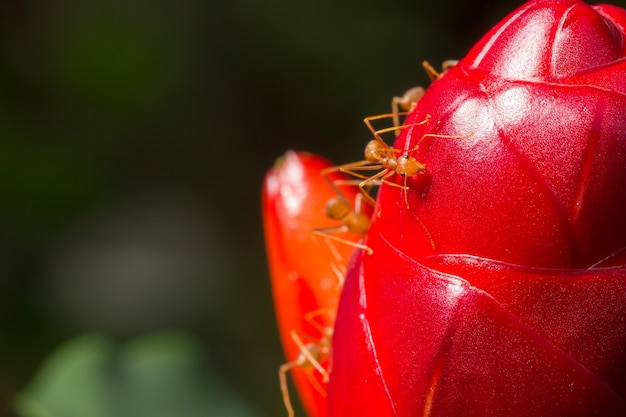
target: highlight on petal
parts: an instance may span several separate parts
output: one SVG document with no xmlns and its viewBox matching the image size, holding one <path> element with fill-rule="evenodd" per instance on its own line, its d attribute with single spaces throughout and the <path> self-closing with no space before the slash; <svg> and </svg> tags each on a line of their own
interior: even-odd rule
<svg viewBox="0 0 626 417">
<path fill-rule="evenodd" d="M 623 32 L 614 27 L 610 18 L 607 22 L 606 14 L 613 15 L 613 8 L 598 9 L 579 1 L 565 0 L 530 1 L 514 12 L 493 28 L 467 55 L 466 63 L 473 68 L 502 78 L 528 80 L 546 80 L 563 78 L 614 62 L 624 56 L 624 43 Z"/>
</svg>

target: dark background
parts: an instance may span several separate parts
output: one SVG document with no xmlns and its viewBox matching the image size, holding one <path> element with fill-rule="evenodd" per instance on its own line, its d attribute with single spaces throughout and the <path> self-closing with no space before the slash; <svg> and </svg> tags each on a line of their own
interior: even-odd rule
<svg viewBox="0 0 626 417">
<path fill-rule="evenodd" d="M 86 332 L 98 331 L 122 340 L 162 329 L 181 329 L 199 340 L 216 373 L 241 402 L 261 416 L 284 415 L 277 379 L 277 367 L 283 360 L 274 323 L 260 217 L 260 189 L 264 173 L 284 151 L 291 148 L 323 154 L 338 163 L 359 159 L 368 137 L 362 117 L 389 111 L 390 99 L 416 84 L 429 84 L 420 62 L 426 58 L 437 68 L 442 60 L 460 58 L 481 35 L 522 1 L 439 0 L 435 2 L 362 0 L 356 4 L 334 0 L 291 2 L 283 0 L 256 1 L 145 0 L 27 1 L 1 3 L 0 9 L 0 415 L 11 415 L 10 400 L 28 384 L 48 355 L 63 342 Z"/>
</svg>

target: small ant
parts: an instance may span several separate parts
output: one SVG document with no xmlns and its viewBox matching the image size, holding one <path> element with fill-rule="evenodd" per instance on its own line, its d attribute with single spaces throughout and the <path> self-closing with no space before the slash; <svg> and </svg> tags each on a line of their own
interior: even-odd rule
<svg viewBox="0 0 626 417">
<path fill-rule="evenodd" d="M 381 135 L 392 132 L 398 135 L 400 130 L 429 123 L 431 116 L 427 114 L 422 121 L 410 124 L 400 125 L 399 116 L 407 115 L 413 110 L 424 93 L 423 87 L 414 87 L 406 92 L 403 97 L 394 97 L 392 101 L 392 113 L 366 117 L 364 122 L 374 137 L 366 146 L 364 152 L 364 160 L 336 166 L 323 170 L 322 174 L 326 180 L 335 190 L 337 195 L 329 200 L 326 207 L 326 213 L 329 218 L 343 222 L 340 226 L 320 229 L 315 229 L 313 233 L 365 250 L 371 255 L 372 249 L 364 245 L 332 235 L 333 233 L 348 232 L 364 235 L 369 228 L 370 220 L 362 211 L 361 194 L 371 206 L 375 206 L 375 200 L 369 192 L 369 187 L 384 184 L 404 190 L 404 199 L 407 210 L 409 209 L 408 192 L 409 188 L 407 184 L 408 178 L 418 174 L 426 174 L 426 166 L 415 158 L 413 154 L 426 138 L 463 138 L 469 136 L 444 135 L 429 133 L 423 135 L 412 149 L 405 150 L 393 148 L 382 139 Z M 428 76 L 433 80 L 441 77 L 445 71 L 457 64 L 458 61 L 449 60 L 442 63 L 442 73 L 438 73 L 426 60 L 422 63 Z M 353 207 L 337 187 L 342 184 L 358 185 L 360 191 Z M 386 118 L 393 118 L 393 127 L 376 130 L 371 122 Z M 345 173 L 357 179 L 331 180 L 329 174 L 337 171 Z M 395 173 L 403 177 L 403 184 L 398 184 L 389 180 Z M 432 246 L 435 246 L 429 233 L 421 221 L 417 219 L 428 236 Z M 369 176 L 363 173 L 365 171 L 379 171 Z M 400 113 L 400 109 L 407 110 Z"/>
<path fill-rule="evenodd" d="M 388 114 L 369 117 L 364 120 L 376 138 L 368 143 L 364 152 L 366 160 L 328 168 L 322 171 L 322 175 L 335 191 L 337 195 L 328 201 L 326 207 L 326 213 L 329 218 L 341 221 L 341 226 L 314 229 L 313 233 L 365 250 L 369 255 L 373 253 L 372 249 L 365 245 L 333 235 L 335 233 L 348 232 L 359 235 L 365 235 L 370 225 L 370 218 L 363 210 L 363 197 L 373 208 L 375 201 L 366 188 L 384 182 L 390 185 L 406 189 L 406 183 L 403 187 L 385 180 L 393 174 L 397 173 L 406 177 L 421 172 L 425 172 L 425 167 L 414 158 L 408 155 L 397 157 L 395 153 L 402 152 L 389 147 L 379 135 L 393 130 L 422 124 L 426 121 L 396 128 L 396 127 L 377 131 L 372 128 L 371 121 L 392 116 Z M 361 192 L 356 196 L 354 208 L 348 201 L 338 186 L 346 184 L 358 185 Z M 330 174 L 339 171 L 343 172 L 359 179 L 331 179 Z M 381 171 L 372 176 L 365 176 L 357 171 L 371 171 L 374 170 Z"/>
<path fill-rule="evenodd" d="M 402 96 L 397 96 L 393 97 L 391 107 L 392 107 L 393 123 L 395 127 L 400 126 L 399 117 L 402 113 L 410 113 L 415 107 L 424 94 L 426 90 L 420 86 L 409 88 Z M 426 61 L 421 62 L 423 67 L 430 80 L 433 81 L 441 77 L 446 71 L 455 66 L 459 62 L 456 60 L 446 60 L 441 64 L 442 70 L 441 74 L 438 72 Z M 395 134 L 397 138 L 400 130 L 396 130 Z"/>
<path fill-rule="evenodd" d="M 390 132 L 427 124 L 432 116 L 427 114 L 423 120 L 419 122 L 377 130 L 372 126 L 372 121 L 395 116 L 391 114 L 384 114 L 365 118 L 364 122 L 375 138 L 366 145 L 364 152 L 364 160 L 336 166 L 328 169 L 327 173 L 334 171 L 344 172 L 358 180 L 346 180 L 346 183 L 357 184 L 366 201 L 374 207 L 376 199 L 368 192 L 368 187 L 384 184 L 404 190 L 404 200 L 406 208 L 410 209 L 408 197 L 408 178 L 418 174 L 427 174 L 426 166 L 413 155 L 427 138 L 462 138 L 471 137 L 473 133 L 466 135 L 447 135 L 431 133 L 423 134 L 412 148 L 403 150 L 391 147 L 382 139 L 381 135 Z M 428 237 L 431 245 L 434 250 L 434 242 L 425 225 L 413 214 L 416 219 L 423 229 Z M 398 184 L 389 180 L 395 173 L 403 178 L 403 184 Z M 369 176 L 363 173 L 365 171 L 379 171 Z"/>
<path fill-rule="evenodd" d="M 329 376 L 328 371 L 320 364 L 330 358 L 333 329 L 332 323 L 328 326 L 323 326 L 315 321 L 314 317 L 327 313 L 321 310 L 317 310 L 306 314 L 305 319 L 317 329 L 322 335 L 320 340 L 304 343 L 296 331 L 291 331 L 291 338 L 298 347 L 300 352 L 295 360 L 285 363 L 279 367 L 279 378 L 283 401 L 289 417 L 294 417 L 294 411 L 291 403 L 286 376 L 289 371 L 294 368 L 299 368 L 308 372 L 307 376 L 315 388 L 322 396 L 326 396 L 326 391 L 315 378 L 312 372 L 317 371 L 322 377 L 322 382 L 327 384 Z"/>
<path fill-rule="evenodd" d="M 397 96 L 393 97 L 392 102 L 392 113 L 393 125 L 396 127 L 400 126 L 399 116 L 402 114 L 408 114 L 413 110 L 425 92 L 424 88 L 420 86 L 409 88 L 401 97 Z M 399 130 L 395 130 L 396 137 L 400 134 Z M 403 110 L 403 113 L 399 110 Z"/>
<path fill-rule="evenodd" d="M 421 139 L 415 148 L 407 151 L 393 148 L 386 143 L 380 135 L 385 133 L 428 123 L 430 116 L 428 115 L 420 122 L 377 130 L 372 125 L 372 121 L 392 117 L 391 113 L 364 118 L 364 122 L 375 138 L 366 145 L 364 152 L 364 160 L 341 165 L 332 168 L 326 171 L 340 171 L 348 174 L 360 180 L 357 183 L 367 202 L 374 206 L 376 201 L 367 190 L 367 187 L 383 183 L 406 190 L 408 189 L 406 182 L 407 178 L 416 174 L 424 174 L 427 167 L 411 155 L 421 142 Z M 404 177 L 404 186 L 386 180 L 394 174 L 397 174 Z M 379 171 L 373 175 L 368 176 L 360 172 L 365 171 Z"/>
<path fill-rule="evenodd" d="M 324 170 L 322 174 L 337 191 L 337 195 L 328 200 L 325 209 L 327 217 L 333 220 L 341 221 L 341 225 L 332 227 L 313 229 L 312 233 L 365 250 L 370 256 L 373 252 L 372 249 L 365 245 L 334 235 L 334 233 L 340 233 L 347 232 L 362 236 L 364 236 L 368 230 L 370 225 L 370 218 L 363 210 L 362 203 L 363 195 L 360 193 L 356 195 L 354 208 L 338 189 L 335 183 L 328 179 Z"/>
</svg>

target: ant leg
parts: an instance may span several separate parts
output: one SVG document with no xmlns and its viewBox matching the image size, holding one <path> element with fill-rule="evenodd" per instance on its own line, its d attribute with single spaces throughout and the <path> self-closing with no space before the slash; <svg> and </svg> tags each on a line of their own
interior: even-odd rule
<svg viewBox="0 0 626 417">
<path fill-rule="evenodd" d="M 430 116 L 428 114 L 427 116 L 423 121 L 415 123 L 407 124 L 399 126 L 395 126 L 378 130 L 374 132 L 379 135 L 387 133 L 392 131 L 397 132 L 400 130 L 416 126 L 422 125 L 427 122 Z"/>
<path fill-rule="evenodd" d="M 381 164 L 372 163 L 366 160 L 360 161 L 349 163 L 328 168 L 322 171 L 322 174 L 326 180 L 333 188 L 340 197 L 347 201 L 347 199 L 343 193 L 339 189 L 338 185 L 350 185 L 359 186 L 361 192 L 366 196 L 366 200 L 373 206 L 376 204 L 373 198 L 365 188 L 361 187 L 362 180 L 366 180 L 371 177 L 361 173 L 358 171 L 378 171 L 384 168 Z M 332 173 L 338 171 L 355 178 L 351 179 L 347 179 L 333 180 L 328 176 Z"/>
<path fill-rule="evenodd" d="M 435 81 L 437 79 L 441 77 L 441 74 L 436 71 L 430 64 L 428 61 L 424 61 L 423 60 L 422 65 L 426 73 L 430 79 L 431 81 Z"/>
<path fill-rule="evenodd" d="M 394 112 L 390 113 L 384 113 L 366 117 L 365 119 L 367 119 L 371 121 L 393 118 L 394 114 Z M 400 112 L 396 112 L 398 116 L 405 116 L 409 114 L 409 111 L 404 111 Z"/>
<path fill-rule="evenodd" d="M 441 67 L 442 67 L 442 71 L 445 72 L 451 68 L 457 65 L 459 61 L 457 60 L 446 60 L 442 62 Z"/>
<path fill-rule="evenodd" d="M 324 239 L 326 240 L 324 240 L 332 256 L 336 262 L 342 262 L 343 258 L 339 251 L 334 244 L 332 240 Z M 334 262 L 331 262 L 331 269 L 333 268 Z"/>
<path fill-rule="evenodd" d="M 396 127 L 400 126 L 399 118 L 401 109 L 410 114 L 426 91 L 422 86 L 417 86 L 409 89 L 401 96 L 395 96 L 392 100 L 392 111 L 393 123 Z M 427 74 L 432 81 L 441 77 L 441 75 L 458 63 L 458 60 L 446 60 L 441 63 L 442 73 L 438 73 L 426 60 L 422 64 Z M 397 130 L 395 133 L 396 137 L 400 134 Z"/>
<path fill-rule="evenodd" d="M 359 184 L 359 187 L 365 187 L 372 184 L 369 184 L 373 182 L 380 184 L 385 184 L 392 187 L 398 188 L 402 190 L 408 191 L 409 189 L 406 180 L 406 176 L 404 176 L 405 179 L 403 184 L 398 184 L 388 180 L 388 178 L 394 175 L 396 171 L 386 169 L 381 171 L 375 175 L 367 178 Z M 375 205 L 375 201 L 371 195 L 363 190 L 363 194 L 369 204 Z"/>
<path fill-rule="evenodd" d="M 463 139 L 471 137 L 474 135 L 474 131 L 464 135 L 450 135 L 438 134 L 428 133 L 423 135 L 417 142 L 415 146 L 408 151 L 409 155 L 418 150 L 423 141 L 427 138 L 432 138 L 455 139 Z M 423 155 L 426 150 L 423 150 L 419 153 Z"/>
<path fill-rule="evenodd" d="M 316 391 L 322 396 L 325 397 L 327 396 L 327 393 L 325 389 L 319 382 L 312 373 L 308 372 L 307 374 L 307 378 Z M 328 381 L 324 381 L 325 384 Z"/>
<path fill-rule="evenodd" d="M 325 340 L 325 335 L 318 344 L 312 343 L 305 345 L 295 331 L 291 331 L 291 337 L 301 351 L 296 360 L 284 364 L 279 367 L 279 378 L 283 401 L 289 417 L 294 417 L 294 411 L 290 399 L 287 380 L 286 376 L 289 371 L 295 367 L 299 367 L 305 370 L 313 368 L 319 371 L 325 383 L 328 379 L 328 372 L 322 367 L 317 359 L 313 355 L 320 356 L 321 352 L 325 347 L 320 345 L 329 345 L 329 340 Z M 326 395 L 324 388 L 320 386 L 316 379 L 309 373 L 307 377 L 317 391 L 324 396 Z"/>
<path fill-rule="evenodd" d="M 408 193 L 408 189 L 407 182 L 408 176 L 405 175 L 404 178 L 404 188 L 403 186 L 404 194 L 403 192 L 404 196 L 405 205 L 407 209 L 408 211 L 409 209 Z"/>
<path fill-rule="evenodd" d="M 339 172 L 358 178 L 364 179 L 366 176 L 355 173 L 353 170 L 359 171 L 360 170 L 376 170 L 381 169 L 380 165 L 372 165 L 372 163 L 366 160 L 353 162 L 322 169 L 321 174 L 327 183 L 332 187 L 336 194 L 342 197 L 347 201 L 348 200 L 340 189 L 339 185 L 358 185 L 359 182 L 349 178 L 335 179 L 330 178 L 331 174 Z"/>
<path fill-rule="evenodd" d="M 279 367 L 279 377 L 281 392 L 282 392 L 283 402 L 288 414 L 288 417 L 294 417 L 294 410 L 290 400 L 290 397 L 286 375 L 291 369 L 295 367 L 300 366 L 299 359 L 294 360 L 296 361 L 289 362 L 284 364 Z"/>
<path fill-rule="evenodd" d="M 439 78 L 448 70 L 458 64 L 458 60 L 447 60 L 442 62 L 441 66 L 443 71 L 440 73 L 435 70 L 429 63 L 428 61 L 422 61 L 422 65 L 426 73 L 429 77 L 431 81 L 433 81 Z"/>
<path fill-rule="evenodd" d="M 311 354 L 315 353 L 319 357 L 318 361 L 327 358 L 329 362 L 327 366 L 328 371 L 322 367 L 325 372 L 321 372 L 317 366 L 314 367 L 321 373 L 324 384 L 328 382 L 331 358 L 331 343 L 334 329 L 335 313 L 332 309 L 324 308 L 305 313 L 304 319 L 323 335 L 314 345 L 317 349 L 313 351 L 310 344 L 305 346 L 310 346 L 309 350 Z M 327 315 L 331 324 L 328 325 L 324 325 L 313 319 L 324 315 Z M 322 389 L 319 393 L 326 394 Z M 314 361 L 312 364 L 315 365 Z"/>
<path fill-rule="evenodd" d="M 395 115 L 393 114 L 387 114 L 365 117 L 364 122 L 368 128 L 375 138 L 377 140 L 382 143 L 386 146 L 389 147 L 380 135 L 393 131 L 396 132 L 400 130 L 408 128 L 425 124 L 429 121 L 431 115 L 426 115 L 426 117 L 420 122 L 403 125 L 395 126 L 388 128 L 377 130 L 372 126 L 372 121 L 380 119 L 387 117 L 392 117 Z M 405 112 L 397 113 L 402 116 Z"/>
<path fill-rule="evenodd" d="M 392 113 L 393 123 L 395 127 L 400 126 L 399 118 L 400 114 L 400 109 L 404 110 L 405 112 L 410 113 L 424 94 L 425 90 L 421 86 L 416 86 L 406 91 L 401 97 L 395 96 L 392 100 Z M 399 134 L 399 131 L 395 131 L 396 138 Z"/>
<path fill-rule="evenodd" d="M 368 161 L 348 164 L 332 168 L 332 170 L 323 172 L 323 175 L 336 191 L 336 195 L 328 200 L 325 208 L 327 217 L 333 220 L 340 221 L 341 225 L 322 228 L 317 228 L 312 230 L 313 234 L 322 236 L 330 240 L 338 241 L 351 246 L 365 250 L 371 255 L 371 249 L 365 245 L 352 241 L 354 240 L 332 235 L 335 233 L 347 232 L 361 236 L 365 234 L 369 228 L 370 220 L 368 216 L 361 211 L 361 194 L 356 194 L 355 200 L 359 206 L 358 210 L 349 202 L 345 196 L 339 189 L 337 182 L 333 181 L 328 175 L 332 171 L 338 171 L 351 172 L 346 168 L 355 169 L 378 169 L 370 166 L 360 167 Z M 344 183 L 347 182 L 356 185 L 361 183 L 353 178 L 352 180 L 338 180 Z M 351 173 L 358 178 L 367 178 L 356 171 Z M 341 261 L 340 257 L 335 256 L 336 260 Z M 359 189 L 363 192 L 367 192 L 365 189 Z M 339 254 L 335 250 L 334 254 Z"/>
<path fill-rule="evenodd" d="M 291 403 L 286 374 L 293 368 L 298 367 L 307 371 L 314 369 L 318 371 L 322 377 L 323 382 L 327 383 L 329 376 L 328 371 L 321 366 L 319 360 L 329 355 L 330 346 L 330 342 L 332 335 L 332 328 L 324 327 L 322 333 L 322 338 L 316 342 L 304 344 L 302 340 L 295 330 L 291 330 L 291 338 L 298 347 L 300 352 L 297 358 L 293 361 L 284 364 L 279 367 L 279 378 L 283 401 L 289 417 L 294 417 L 294 411 Z M 313 376 L 309 371 L 307 377 L 314 387 L 321 395 L 326 396 L 325 390 Z M 313 317 L 323 314 L 322 310 L 309 313 L 304 318 L 314 326 L 319 324 L 313 321 Z"/>
<path fill-rule="evenodd" d="M 374 252 L 372 249 L 366 245 L 355 242 L 333 235 L 333 233 L 337 233 L 348 232 L 347 228 L 344 224 L 340 226 L 315 229 L 312 230 L 312 233 L 316 235 L 352 246 L 356 248 L 364 250 L 370 255 Z"/>
<path fill-rule="evenodd" d="M 338 264 L 334 262 L 329 265 L 335 274 L 337 278 L 337 284 L 339 289 L 343 288 L 345 282 L 346 268 L 342 265 L 338 265 Z"/>
<path fill-rule="evenodd" d="M 312 326 L 316 330 L 322 335 L 322 340 L 329 339 L 332 335 L 332 326 L 335 321 L 335 311 L 330 308 L 319 308 L 316 310 L 310 311 L 304 315 L 304 320 Z M 325 315 L 328 320 L 328 323 L 330 323 L 330 327 L 320 322 L 321 320 L 315 320 L 316 317 L 324 317 Z"/>
<path fill-rule="evenodd" d="M 294 341 L 300 350 L 300 354 L 307 360 L 303 360 L 300 366 L 305 367 L 312 367 L 318 371 L 322 376 L 327 377 L 327 372 L 321 365 L 318 359 L 314 356 L 320 357 L 320 348 L 317 344 L 311 343 L 305 345 L 302 340 L 298 335 L 296 331 L 292 330 L 291 333 L 292 340 Z"/>
<path fill-rule="evenodd" d="M 375 206 L 376 202 L 370 194 L 365 191 L 365 187 L 369 186 L 373 182 L 384 182 L 382 181 L 395 172 L 387 169 L 385 169 L 372 176 L 367 178 L 359 184 L 359 187 L 366 200 L 373 206 Z M 390 182 L 389 185 L 394 184 Z"/>
<path fill-rule="evenodd" d="M 355 202 L 354 209 L 355 215 L 360 216 L 358 215 L 362 214 L 363 206 L 363 194 L 357 194 L 355 198 Z"/>
<path fill-rule="evenodd" d="M 365 188 L 370 186 L 375 185 L 385 184 L 389 186 L 399 188 L 405 190 L 409 190 L 405 180 L 403 185 L 394 183 L 394 182 L 388 180 L 388 178 L 395 174 L 395 171 L 388 169 L 384 169 L 374 175 L 369 177 L 354 172 L 354 175 L 364 179 L 358 184 L 360 189 L 361 193 L 365 199 L 370 205 L 375 206 L 376 202 L 372 195 Z M 383 168 L 382 165 L 376 169 Z"/>
<path fill-rule="evenodd" d="M 410 208 L 408 198 L 408 192 L 409 188 L 407 185 L 407 175 L 404 178 L 404 196 L 405 204 L 407 209 L 413 216 L 420 226 L 424 232 L 429 242 L 432 249 L 435 250 L 435 245 L 434 240 L 430 232 L 425 225 Z"/>
</svg>

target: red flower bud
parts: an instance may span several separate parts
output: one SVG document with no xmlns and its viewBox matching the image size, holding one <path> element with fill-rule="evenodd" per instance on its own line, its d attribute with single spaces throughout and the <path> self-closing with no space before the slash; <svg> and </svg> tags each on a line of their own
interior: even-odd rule
<svg viewBox="0 0 626 417">
<path fill-rule="evenodd" d="M 328 416 L 444 416 L 626 416 L 626 11 L 612 6 L 589 6 L 577 0 L 530 1 L 496 26 L 454 67 L 433 82 L 410 115 L 394 146 L 425 165 L 425 171 L 404 177 L 395 174 L 386 178 L 380 188 L 374 221 L 365 241 L 373 255 L 359 251 L 350 266 L 337 317 L 333 342 L 333 365 L 328 390 Z"/>
<path fill-rule="evenodd" d="M 268 258 L 280 335 L 288 362 L 281 370 L 284 385 L 287 372 L 291 373 L 305 408 L 311 416 L 324 416 L 326 412 L 326 383 L 329 358 L 328 352 L 322 352 L 330 349 L 330 339 L 344 274 L 354 247 L 349 243 L 362 237 L 348 233 L 333 233 L 326 236 L 312 234 L 313 230 L 339 226 L 325 215 L 326 202 L 339 194 L 319 173 L 332 165 L 320 157 L 305 153 L 288 152 L 267 175 L 264 182 L 262 206 Z M 354 201 L 358 192 L 355 187 L 341 187 L 341 191 L 347 200 Z M 305 350 L 298 342 L 310 350 L 323 371 L 319 371 L 304 354 Z M 345 239 L 345 243 L 328 240 L 332 238 Z M 339 179 L 330 172 L 329 179 Z"/>
</svg>

